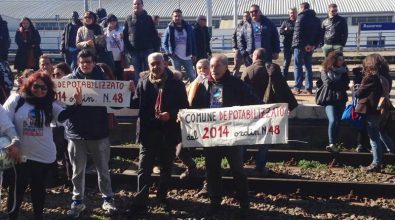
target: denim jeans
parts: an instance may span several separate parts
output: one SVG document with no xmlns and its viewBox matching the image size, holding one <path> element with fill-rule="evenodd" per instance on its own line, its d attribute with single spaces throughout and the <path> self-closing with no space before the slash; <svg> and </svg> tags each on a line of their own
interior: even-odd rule
<svg viewBox="0 0 395 220">
<path fill-rule="evenodd" d="M 328 128 L 328 134 L 329 144 L 335 144 L 337 139 L 338 129 L 342 114 L 344 110 L 345 106 L 344 104 L 337 104 L 335 105 L 329 105 L 325 106 L 325 111 L 328 118 L 328 123 L 329 121 Z"/>
<path fill-rule="evenodd" d="M 366 116 L 367 128 L 368 134 L 370 139 L 370 143 L 372 148 L 373 160 L 372 164 L 381 165 L 382 163 L 382 154 L 383 156 L 382 146 L 380 140 L 380 134 L 379 119 L 379 115 L 368 115 Z"/>
<path fill-rule="evenodd" d="M 191 83 L 196 77 L 196 74 L 194 68 L 193 69 L 193 64 L 191 59 L 187 60 L 180 59 L 180 58 L 174 55 L 175 56 L 171 56 L 172 62 L 173 65 L 175 69 L 181 72 L 181 68 L 182 66 L 185 68 L 188 79 Z"/>
<path fill-rule="evenodd" d="M 294 48 L 294 71 L 295 85 L 294 89 L 297 90 L 301 90 L 303 81 L 303 66 L 305 66 L 306 72 L 305 81 L 305 89 L 308 90 L 312 90 L 313 85 L 312 78 L 313 74 L 312 69 L 312 52 L 306 52 L 305 50 L 297 48 Z"/>
<path fill-rule="evenodd" d="M 67 51 L 64 55 L 64 57 L 65 63 L 69 65 L 72 71 L 78 67 L 77 60 L 77 56 L 80 50 L 75 50 L 77 51 Z"/>
<path fill-rule="evenodd" d="M 258 145 L 258 152 L 256 156 L 256 167 L 255 169 L 259 171 L 263 171 L 266 165 L 267 161 L 268 145 L 262 144 L 264 145 Z"/>
<path fill-rule="evenodd" d="M 147 71 L 149 68 L 147 59 L 149 54 L 153 53 L 155 51 L 152 49 L 148 49 L 146 50 L 138 51 L 134 51 L 130 52 L 131 57 L 131 61 L 134 69 L 135 70 L 134 79 L 124 79 L 127 80 L 134 80 L 136 84 L 137 83 L 140 77 L 140 72 L 145 71 Z"/>
<path fill-rule="evenodd" d="M 289 46 L 284 46 L 283 50 L 284 56 L 283 71 L 283 75 L 286 80 L 289 72 L 289 67 L 291 62 L 292 56 L 292 48 Z"/>
</svg>

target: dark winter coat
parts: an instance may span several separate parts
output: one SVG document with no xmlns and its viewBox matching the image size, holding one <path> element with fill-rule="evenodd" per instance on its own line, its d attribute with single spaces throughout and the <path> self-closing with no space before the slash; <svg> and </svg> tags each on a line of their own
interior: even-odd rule
<svg viewBox="0 0 395 220">
<path fill-rule="evenodd" d="M 272 53 L 280 53 L 280 44 L 279 35 L 276 27 L 272 21 L 265 16 L 261 15 L 259 21 L 261 24 L 261 29 L 260 27 L 262 39 L 261 45 L 266 51 L 267 57 L 272 57 Z M 238 44 L 241 45 L 241 50 L 242 56 L 246 54 L 251 55 L 255 49 L 254 33 L 253 32 L 252 21 L 245 22 L 241 31 L 241 36 Z"/>
<path fill-rule="evenodd" d="M 313 45 L 317 48 L 321 40 L 321 26 L 320 21 L 316 16 L 316 14 L 314 10 L 309 9 L 305 11 L 298 14 L 295 25 L 293 37 L 292 46 L 294 48 L 305 49 L 303 48 L 307 45 Z"/>
<path fill-rule="evenodd" d="M 33 48 L 34 65 L 34 69 L 37 70 L 39 69 L 39 58 L 42 54 L 41 47 L 40 49 L 41 38 L 39 33 L 36 29 L 32 29 L 28 33 L 26 42 L 24 42 L 23 38 L 23 34 L 20 29 L 17 29 L 15 37 L 15 41 L 18 47 L 16 54 L 14 67 L 19 71 L 23 71 L 27 67 L 27 63 L 28 51 Z"/>
<path fill-rule="evenodd" d="M 210 43 L 211 36 L 210 36 L 208 27 L 202 27 L 197 23 L 192 26 L 194 34 L 196 46 L 196 54 L 197 58 L 206 58 L 212 54 L 211 50 Z"/>
<path fill-rule="evenodd" d="M 67 52 L 69 48 L 77 48 L 76 43 L 76 38 L 78 29 L 82 26 L 82 22 L 81 22 L 74 24 L 71 22 L 66 25 L 62 34 L 61 47 L 61 51 L 62 53 L 66 53 Z"/>
<path fill-rule="evenodd" d="M 321 79 L 323 83 L 323 86 L 327 86 L 328 88 L 336 93 L 336 99 L 331 101 L 329 97 L 327 98 L 328 104 L 332 105 L 335 104 L 345 104 L 348 100 L 347 90 L 349 89 L 348 83 L 349 85 L 350 80 L 348 76 L 348 70 L 345 66 L 344 68 L 345 72 L 339 71 L 328 70 L 327 72 L 325 71 L 321 71 Z"/>
<path fill-rule="evenodd" d="M 147 133 L 155 131 L 161 131 L 167 139 L 166 142 L 174 146 L 181 141 L 181 132 L 179 124 L 176 122 L 177 114 L 180 109 L 184 109 L 188 107 L 187 95 L 185 87 L 182 81 L 175 79 L 172 72 L 167 68 L 165 72 L 168 76 L 163 89 L 162 104 L 161 108 L 163 112 L 167 112 L 171 115 L 169 121 L 165 122 L 158 120 L 155 116 L 155 105 L 157 98 L 159 89 L 158 86 L 150 82 L 148 78 L 149 74 L 146 74 L 141 77 L 138 83 L 135 94 L 132 101 L 132 108 L 139 108 L 139 113 L 140 125 L 138 138 L 141 142 L 145 142 L 148 136 Z"/>
<path fill-rule="evenodd" d="M 356 110 L 357 112 L 362 113 L 369 115 L 374 114 L 379 114 L 377 107 L 380 98 L 383 93 L 382 84 L 381 86 L 380 78 L 378 74 L 374 74 L 376 75 L 366 75 L 362 80 L 361 85 L 355 94 L 356 98 L 358 98 L 360 104 L 362 105 L 358 104 L 358 108 Z"/>
<path fill-rule="evenodd" d="M 7 60 L 8 56 L 8 51 L 10 47 L 11 40 L 10 39 L 9 33 L 8 26 L 6 21 L 2 20 L 1 15 L 0 18 L 0 60 Z"/>
<path fill-rule="evenodd" d="M 283 41 L 283 46 L 286 47 L 291 47 L 292 45 L 292 41 L 294 30 L 295 25 L 295 21 L 289 19 L 284 21 L 283 22 L 280 28 L 280 35 L 282 35 L 284 36 Z M 286 28 L 287 30 L 284 29 Z"/>
<path fill-rule="evenodd" d="M 156 29 L 151 16 L 147 14 L 147 13 L 144 9 L 139 16 L 129 15 L 126 19 L 124 27 L 123 35 L 123 39 L 125 44 L 125 47 L 129 52 L 138 51 L 150 50 L 151 49 L 155 51 L 158 47 L 159 48 L 161 43 L 158 37 L 158 33 Z"/>
<path fill-rule="evenodd" d="M 170 22 L 168 26 L 165 31 L 165 33 L 163 37 L 163 44 L 162 46 L 165 51 L 165 53 L 172 55 L 175 51 L 176 44 L 175 41 L 175 29 L 176 29 L 173 22 Z M 187 39 L 186 56 L 196 56 L 196 45 L 195 36 L 193 32 L 192 27 L 184 21 L 182 21 L 182 28 L 186 30 L 187 34 Z"/>
<path fill-rule="evenodd" d="M 263 100 L 264 93 L 266 88 L 267 88 L 269 77 L 265 64 L 265 62 L 261 60 L 257 60 L 251 65 L 242 73 L 241 80 L 245 82 L 246 84 L 250 85 L 253 90 L 255 94 L 259 99 L 259 100 Z"/>
<path fill-rule="evenodd" d="M 238 23 L 237 26 L 234 31 L 232 37 L 232 48 L 235 49 L 241 49 L 241 45 L 238 44 L 238 43 L 240 40 L 241 29 L 243 28 L 244 22 L 242 21 Z M 242 45 L 246 44 L 244 43 L 246 42 L 242 42 Z"/>
<path fill-rule="evenodd" d="M 69 119 L 65 122 L 66 128 L 66 133 L 68 138 L 73 139 L 94 140 L 98 140 L 106 138 L 109 136 L 109 124 L 108 120 L 107 107 L 103 106 L 76 106 L 72 114 Z M 88 75 L 82 74 L 78 68 L 71 74 L 68 75 L 64 78 L 69 79 L 80 79 L 101 80 L 105 80 L 107 79 L 104 73 L 97 67 L 95 67 L 92 73 Z"/>
<path fill-rule="evenodd" d="M 344 47 L 346 44 L 348 36 L 348 27 L 346 19 L 338 15 L 335 16 L 331 18 L 329 17 L 323 21 L 321 26 L 323 35 L 324 44 L 333 45 L 341 45 Z"/>
</svg>

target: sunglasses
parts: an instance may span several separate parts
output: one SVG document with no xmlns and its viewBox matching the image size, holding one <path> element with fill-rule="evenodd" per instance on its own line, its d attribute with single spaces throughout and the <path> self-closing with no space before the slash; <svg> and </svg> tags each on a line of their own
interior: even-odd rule
<svg viewBox="0 0 395 220">
<path fill-rule="evenodd" d="M 47 91 L 48 87 L 45 85 L 43 85 L 35 84 L 31 87 L 36 90 L 41 89 L 43 91 Z"/>
<path fill-rule="evenodd" d="M 257 10 L 248 11 L 252 14 L 253 13 L 258 13 L 258 10 Z"/>
</svg>

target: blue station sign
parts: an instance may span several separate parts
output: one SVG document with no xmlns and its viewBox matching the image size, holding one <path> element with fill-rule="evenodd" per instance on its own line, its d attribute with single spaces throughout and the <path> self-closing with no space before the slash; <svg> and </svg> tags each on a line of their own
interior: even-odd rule
<svg viewBox="0 0 395 220">
<path fill-rule="evenodd" d="M 360 23 L 361 27 L 360 30 L 363 31 L 370 31 L 387 30 L 395 30 L 395 23 Z"/>
</svg>

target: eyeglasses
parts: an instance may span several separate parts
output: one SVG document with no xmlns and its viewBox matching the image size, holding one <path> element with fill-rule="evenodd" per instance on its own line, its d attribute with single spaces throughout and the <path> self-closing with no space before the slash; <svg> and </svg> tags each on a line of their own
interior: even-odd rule
<svg viewBox="0 0 395 220">
<path fill-rule="evenodd" d="M 35 84 L 31 87 L 36 90 L 41 89 L 43 91 L 47 91 L 48 87 L 45 85 L 43 85 Z"/>
<path fill-rule="evenodd" d="M 248 11 L 252 14 L 253 13 L 258 13 L 258 10 L 257 10 Z"/>
</svg>

